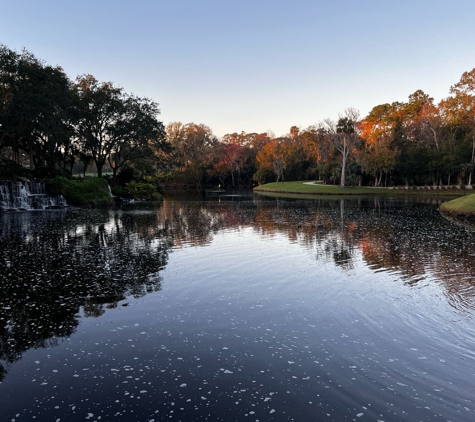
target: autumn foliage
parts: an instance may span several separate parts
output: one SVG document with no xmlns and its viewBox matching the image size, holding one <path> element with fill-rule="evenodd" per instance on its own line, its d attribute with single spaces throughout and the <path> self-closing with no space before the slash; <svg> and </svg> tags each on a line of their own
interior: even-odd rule
<svg viewBox="0 0 475 422">
<path fill-rule="evenodd" d="M 464 73 L 448 92 L 448 96 L 438 103 L 421 89 L 410 94 L 406 102 L 395 102 L 376 105 L 366 116 L 360 116 L 356 109 L 350 107 L 335 119 L 325 119 L 304 129 L 292 126 L 287 134 L 233 132 L 218 138 L 206 124 L 173 122 L 164 129 L 158 118 L 158 104 L 147 98 L 136 97 L 109 83 L 101 83 L 89 75 L 80 76 L 72 83 L 61 68 L 48 66 L 25 50 L 21 55 L 0 45 L 0 159 L 39 169 L 43 168 L 60 172 L 71 171 L 75 162 L 81 161 L 85 167 L 95 164 L 99 175 L 105 166 L 116 176 L 122 169 L 133 168 L 140 172 L 179 173 L 199 189 L 205 184 L 233 188 L 247 188 L 268 182 L 316 179 L 341 186 L 368 185 L 374 186 L 417 185 L 471 185 L 475 164 L 475 69 Z"/>
<path fill-rule="evenodd" d="M 348 108 L 336 120 L 326 119 L 303 130 L 295 126 L 291 127 L 288 134 L 276 137 L 272 134 L 238 133 L 227 134 L 216 143 L 206 162 L 209 181 L 218 180 L 221 186 L 240 187 L 271 182 L 312 179 L 320 179 L 327 183 L 343 186 L 361 185 L 384 186 L 407 185 L 423 185 L 436 186 L 456 184 L 471 185 L 475 162 L 475 69 L 463 74 L 459 82 L 450 88 L 448 97 L 437 103 L 420 89 L 409 95 L 407 102 L 396 102 L 377 105 L 362 119 L 356 109 Z"/>
</svg>

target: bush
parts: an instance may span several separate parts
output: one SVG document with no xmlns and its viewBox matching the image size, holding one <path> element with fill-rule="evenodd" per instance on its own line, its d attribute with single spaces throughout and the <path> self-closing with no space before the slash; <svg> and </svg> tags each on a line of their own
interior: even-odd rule
<svg viewBox="0 0 475 422">
<path fill-rule="evenodd" d="M 266 169 L 259 169 L 253 176 L 253 180 L 257 182 L 260 185 L 271 183 L 275 181 L 275 174 L 273 171 Z"/>
<path fill-rule="evenodd" d="M 150 184 L 154 186 L 157 192 L 161 195 L 163 195 L 163 188 L 160 183 L 161 181 L 160 175 L 155 175 L 151 176 L 147 176 L 143 177 L 144 184 L 145 183 Z"/>
<path fill-rule="evenodd" d="M 154 185 L 147 183 L 130 182 L 126 186 L 125 190 L 135 199 L 152 200 L 156 201 L 161 199 L 161 195 L 157 191 Z"/>
<path fill-rule="evenodd" d="M 88 205 L 93 206 L 104 205 L 108 205 L 113 203 L 112 199 L 109 193 L 109 188 L 106 180 L 102 178 L 94 178 L 81 182 L 72 181 L 64 177 L 56 177 L 56 178 L 46 183 L 47 192 L 54 195 L 63 195 L 69 205 L 81 206 Z"/>
<path fill-rule="evenodd" d="M 133 197 L 128 191 L 125 187 L 116 185 L 118 186 L 111 186 L 111 191 L 113 195 L 119 197 L 124 198 L 133 199 Z"/>
<path fill-rule="evenodd" d="M 177 171 L 173 170 L 168 172 L 163 172 L 155 176 L 151 176 L 157 178 L 158 182 L 169 182 L 173 180 Z"/>
</svg>

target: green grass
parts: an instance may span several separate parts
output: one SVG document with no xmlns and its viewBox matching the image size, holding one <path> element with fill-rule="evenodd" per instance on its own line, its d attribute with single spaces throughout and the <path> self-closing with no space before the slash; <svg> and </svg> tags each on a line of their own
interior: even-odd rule
<svg viewBox="0 0 475 422">
<path fill-rule="evenodd" d="M 472 219 L 475 218 L 475 194 L 471 194 L 460 198 L 458 198 L 442 204 L 440 208 L 441 212 L 450 216 L 457 217 L 468 218 Z"/>
<path fill-rule="evenodd" d="M 447 190 L 434 190 L 418 188 L 408 190 L 404 189 L 361 187 L 347 187 L 343 188 L 334 185 L 312 184 L 306 184 L 302 181 L 295 181 L 291 182 L 283 182 L 264 184 L 253 189 L 258 193 L 274 193 L 291 194 L 314 195 L 392 195 L 400 195 L 415 194 L 419 195 L 423 194 L 430 195 L 458 196 L 467 194 L 464 190 L 453 189 Z"/>
<path fill-rule="evenodd" d="M 333 194 L 325 195 L 326 194 L 298 193 L 282 193 L 278 192 L 258 191 L 254 191 L 259 195 L 271 198 L 290 199 L 296 199 L 300 200 L 304 199 L 317 200 L 315 199 L 332 200 L 339 200 L 346 195 Z M 369 198 L 373 195 L 364 194 L 359 194 L 355 195 L 351 195 L 351 199 L 360 199 Z"/>
</svg>

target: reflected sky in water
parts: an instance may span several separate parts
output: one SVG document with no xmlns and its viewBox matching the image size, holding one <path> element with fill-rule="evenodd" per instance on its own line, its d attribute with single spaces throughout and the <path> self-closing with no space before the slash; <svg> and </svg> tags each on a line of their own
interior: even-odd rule
<svg viewBox="0 0 475 422">
<path fill-rule="evenodd" d="M 475 308 L 474 232 L 446 221 L 438 214 L 438 200 L 390 199 L 294 200 L 259 197 L 164 202 L 161 206 L 142 204 L 111 210 L 5 214 L 0 217 L 0 406 L 9 420 L 253 420 L 438 420 L 467 421 L 474 416 L 475 331 L 473 327 Z"/>
</svg>

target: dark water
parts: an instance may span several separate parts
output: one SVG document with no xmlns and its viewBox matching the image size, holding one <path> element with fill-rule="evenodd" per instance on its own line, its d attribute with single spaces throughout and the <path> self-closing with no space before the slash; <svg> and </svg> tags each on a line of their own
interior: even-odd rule
<svg viewBox="0 0 475 422">
<path fill-rule="evenodd" d="M 0 216 L 0 420 L 31 421 L 121 420 L 126 421 L 196 420 L 223 421 L 475 421 L 475 233 L 446 221 L 438 213 L 438 201 L 376 199 L 368 200 L 288 200 L 253 197 L 240 200 L 168 201 L 158 208 L 148 204 L 116 210 L 85 210 L 74 212 L 20 213 Z"/>
</svg>

